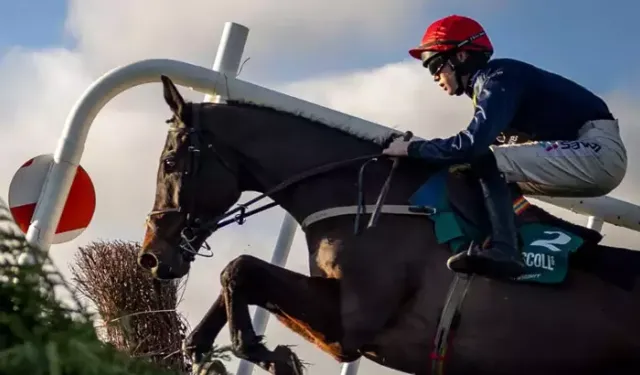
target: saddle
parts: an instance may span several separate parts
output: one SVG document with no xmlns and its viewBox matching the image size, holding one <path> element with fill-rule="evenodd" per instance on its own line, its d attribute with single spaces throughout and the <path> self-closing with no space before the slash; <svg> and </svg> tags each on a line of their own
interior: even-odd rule
<svg viewBox="0 0 640 375">
<path fill-rule="evenodd" d="M 519 249 L 522 253 L 527 272 L 513 281 L 547 284 L 558 284 L 565 280 L 569 268 L 577 266 L 574 259 L 585 243 L 591 245 L 585 248 L 593 249 L 604 237 L 599 232 L 567 221 L 555 216 L 541 208 L 530 203 L 514 184 L 511 190 Z M 434 224 L 436 237 L 439 243 L 448 245 L 454 254 L 466 250 L 472 242 L 483 244 L 490 238 L 491 231 L 490 223 L 486 218 L 483 194 L 478 180 L 464 169 L 450 170 L 445 169 L 434 175 L 413 194 L 409 201 L 414 211 L 433 212 L 428 216 Z"/>
</svg>

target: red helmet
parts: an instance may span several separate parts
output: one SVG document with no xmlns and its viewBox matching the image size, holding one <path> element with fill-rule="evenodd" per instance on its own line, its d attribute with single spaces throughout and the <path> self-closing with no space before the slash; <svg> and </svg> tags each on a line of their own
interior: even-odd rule
<svg viewBox="0 0 640 375">
<path fill-rule="evenodd" d="M 424 61 L 423 52 L 432 52 L 430 58 L 442 52 L 457 51 L 463 50 L 484 52 L 490 56 L 493 52 L 493 47 L 483 27 L 476 21 L 467 17 L 455 15 L 451 15 L 436 21 L 429 26 L 426 31 L 419 46 L 409 50 L 409 54 L 413 57 Z"/>
</svg>

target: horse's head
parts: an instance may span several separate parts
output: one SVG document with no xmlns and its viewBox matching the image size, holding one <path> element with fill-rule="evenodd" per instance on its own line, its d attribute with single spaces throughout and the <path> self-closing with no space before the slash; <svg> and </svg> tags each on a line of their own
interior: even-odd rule
<svg viewBox="0 0 640 375">
<path fill-rule="evenodd" d="M 157 176 L 155 200 L 153 208 L 147 218 L 147 226 L 142 248 L 138 256 L 139 265 L 152 273 L 155 278 L 168 279 L 180 278 L 187 274 L 197 252 L 203 245 L 209 250 L 205 240 L 216 229 L 217 217 L 221 215 L 239 199 L 241 193 L 238 181 L 238 164 L 233 150 L 215 138 L 209 126 L 213 110 L 204 110 L 204 104 L 186 102 L 168 77 L 162 76 L 164 98 L 173 113 L 165 145 L 161 155 Z"/>
</svg>

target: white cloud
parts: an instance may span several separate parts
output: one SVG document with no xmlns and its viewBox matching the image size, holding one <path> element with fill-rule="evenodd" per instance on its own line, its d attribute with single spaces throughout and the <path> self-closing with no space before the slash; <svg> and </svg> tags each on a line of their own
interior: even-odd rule
<svg viewBox="0 0 640 375">
<path fill-rule="evenodd" d="M 290 0 L 269 1 L 265 0 L 243 0 L 226 3 L 213 1 L 189 0 L 178 2 L 167 0 L 140 0 L 136 1 L 118 0 L 106 2 L 98 0 L 73 0 L 67 25 L 68 31 L 79 40 L 79 47 L 94 68 L 104 69 L 136 59 L 158 56 L 178 58 L 204 65 L 210 64 L 216 49 L 223 23 L 227 21 L 234 21 L 250 26 L 250 36 L 245 55 L 260 63 L 254 67 L 260 71 L 265 62 L 273 64 L 311 62 L 311 58 L 328 58 L 327 54 L 348 45 L 350 53 L 340 58 L 357 58 L 358 51 L 377 45 L 384 45 L 408 28 L 409 21 L 416 20 L 426 3 L 416 0 L 355 0 L 347 2 L 336 0 L 305 2 Z"/>
<path fill-rule="evenodd" d="M 162 57 L 178 59 L 207 66 L 211 64 L 224 22 L 232 20 L 251 26 L 246 53 L 252 60 L 243 73 L 243 78 L 254 76 L 267 80 L 271 72 L 276 75 L 287 71 L 287 65 L 343 59 L 357 60 L 359 53 L 388 48 L 392 41 L 412 46 L 416 38 L 398 40 L 414 20 L 424 17 L 416 11 L 425 5 L 419 0 L 329 1 L 317 2 L 246 0 L 229 5 L 203 0 L 172 1 L 164 0 L 115 1 L 71 0 L 67 28 L 79 41 L 77 49 L 13 50 L 0 61 L 0 78 L 4 84 L 0 96 L 3 162 L 0 166 L 0 177 L 6 182 L 0 186 L 0 196 L 6 197 L 11 176 L 24 161 L 38 154 L 53 152 L 69 110 L 89 84 L 108 69 L 140 59 Z M 153 84 L 127 91 L 108 104 L 97 117 L 89 134 L 82 164 L 92 177 L 97 191 L 98 204 L 92 226 L 74 242 L 51 248 L 54 259 L 66 274 L 71 257 L 77 247 L 97 239 L 141 240 L 145 215 L 152 205 L 158 159 L 164 140 L 168 110 L 163 102 L 159 84 Z M 274 88 L 383 124 L 413 131 L 423 137 L 446 136 L 464 126 L 472 114 L 468 98 L 450 98 L 436 87 L 419 66 L 411 61 L 404 61 L 369 70 L 314 77 L 303 82 L 287 83 Z M 243 227 L 231 226 L 212 236 L 210 242 L 216 252 L 215 258 L 196 260 L 182 307 L 194 326 L 218 294 L 220 270 L 234 257 L 247 252 L 268 260 L 281 223 L 282 211 L 275 209 L 250 218 Z M 271 319 L 267 333 L 270 344 L 282 343 L 293 344 L 304 359 L 313 363 L 310 374 L 338 373 L 340 366 Z M 624 131 L 630 140 L 640 137 L 633 128 L 640 115 L 624 92 L 611 96 L 611 102 L 625 120 Z M 286 267 L 307 274 L 307 264 L 304 237 L 298 232 Z M 638 199 L 631 189 L 640 176 L 632 172 L 617 192 L 628 198 Z M 360 373 L 388 374 L 393 372 L 364 361 Z M 623 232 L 623 243 L 631 245 L 638 236 Z M 190 98 L 197 99 L 201 94 L 181 90 Z M 225 329 L 220 340 L 229 340 Z M 619 230 L 606 229 L 619 237 Z M 630 162 L 637 160 L 630 151 Z"/>
<path fill-rule="evenodd" d="M 422 67 L 413 60 L 390 64 L 371 70 L 344 73 L 339 75 L 320 77 L 284 85 L 279 89 L 283 92 L 375 122 L 403 130 L 411 130 L 417 135 L 424 137 L 449 136 L 468 121 L 472 108 L 467 97 L 449 97 L 435 84 Z"/>
</svg>

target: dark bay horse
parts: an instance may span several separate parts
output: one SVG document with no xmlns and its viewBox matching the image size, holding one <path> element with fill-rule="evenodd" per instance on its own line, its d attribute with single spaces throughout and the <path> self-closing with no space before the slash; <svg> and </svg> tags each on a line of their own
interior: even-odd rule
<svg viewBox="0 0 640 375">
<path fill-rule="evenodd" d="M 382 157 L 361 169 L 362 164 L 375 157 L 396 134 L 390 131 L 388 137 L 370 137 L 365 131 L 335 124 L 323 124 L 305 117 L 247 103 L 231 102 L 224 104 L 186 102 L 168 77 L 162 76 L 164 97 L 173 114 L 158 170 L 156 195 L 138 263 L 160 280 L 185 277 L 197 253 L 209 250 L 206 240 L 217 228 L 237 220 L 229 216 L 237 213 L 243 221 L 251 207 L 240 206 L 228 212 L 244 191 L 257 191 L 267 195 L 302 224 L 308 246 L 310 278 L 244 254 L 231 261 L 221 274 L 221 294 L 185 343 L 187 354 L 197 361 L 208 351 L 222 328 L 228 323 L 235 355 L 252 362 L 274 375 L 297 374 L 302 370 L 301 362 L 289 347 L 283 345 L 269 351 L 253 330 L 248 305 L 262 306 L 293 331 L 343 363 L 364 356 L 381 365 L 411 374 L 516 374 L 520 375 L 585 374 L 640 374 L 640 288 L 634 286 L 640 270 L 640 252 L 598 245 L 601 238 L 576 225 L 572 228 L 586 240 L 574 256 L 566 280 L 554 285 L 499 281 L 474 276 L 458 278 L 444 265 L 452 250 L 438 240 L 433 222 L 422 214 L 406 211 L 408 198 L 442 167 L 403 158 L 393 177 L 383 211 L 375 227 L 354 233 L 354 220 L 371 218 L 371 206 L 360 216 L 353 215 L 357 200 L 373 206 L 390 172 L 391 160 Z M 467 282 L 459 309 L 447 317 L 447 297 L 453 280 Z M 474 196 L 450 191 L 450 196 L 464 196 L 474 205 Z M 450 334 L 438 336 L 444 325 Z"/>
</svg>

